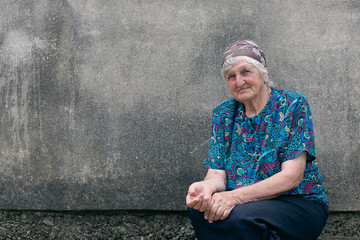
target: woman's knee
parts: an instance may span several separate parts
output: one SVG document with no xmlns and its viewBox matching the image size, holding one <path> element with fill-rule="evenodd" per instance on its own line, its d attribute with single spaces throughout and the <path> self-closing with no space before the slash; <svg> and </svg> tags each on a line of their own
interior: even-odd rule
<svg viewBox="0 0 360 240">
<path fill-rule="evenodd" d="M 228 239 L 269 239 L 268 235 L 269 233 L 266 225 L 262 222 L 257 220 L 251 212 L 246 212 L 243 207 L 244 206 L 240 205 L 235 207 L 230 215 L 225 220 L 221 221 L 217 221 L 213 223 L 208 223 L 204 218 L 204 214 L 194 209 L 189 208 L 188 210 L 191 221 L 196 235 L 198 239 L 224 239 L 225 236 L 227 240 Z"/>
</svg>

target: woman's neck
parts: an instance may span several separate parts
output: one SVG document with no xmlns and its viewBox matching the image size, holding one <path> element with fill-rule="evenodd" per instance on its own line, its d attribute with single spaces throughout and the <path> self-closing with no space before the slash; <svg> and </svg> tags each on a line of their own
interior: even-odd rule
<svg viewBox="0 0 360 240">
<path fill-rule="evenodd" d="M 243 103 L 245 107 L 245 112 L 246 116 L 250 118 L 255 116 L 259 114 L 266 105 L 269 99 L 271 93 L 271 89 L 268 87 L 266 85 L 263 91 L 259 96 L 258 98 L 252 101 L 247 102 Z"/>
</svg>

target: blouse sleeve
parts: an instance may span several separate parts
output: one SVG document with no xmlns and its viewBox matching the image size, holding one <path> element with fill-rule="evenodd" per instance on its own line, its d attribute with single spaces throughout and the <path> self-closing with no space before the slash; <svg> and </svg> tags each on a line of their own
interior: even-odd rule
<svg viewBox="0 0 360 240">
<path fill-rule="evenodd" d="M 307 100 L 305 96 L 302 96 L 293 100 L 285 114 L 283 122 L 284 130 L 286 132 L 287 137 L 284 141 L 280 151 L 279 156 L 281 162 L 292 159 L 296 158 L 298 156 L 304 151 L 308 152 L 308 156 L 307 161 L 309 162 L 315 160 L 316 156 L 315 153 L 315 149 L 313 127 L 311 115 L 310 107 Z"/>
<path fill-rule="evenodd" d="M 207 157 L 202 163 L 208 168 L 221 170 L 225 170 L 225 163 L 230 147 L 230 140 L 233 118 L 233 102 L 229 101 L 221 105 L 214 109 L 213 114 L 212 128 L 210 138 L 210 145 Z"/>
</svg>

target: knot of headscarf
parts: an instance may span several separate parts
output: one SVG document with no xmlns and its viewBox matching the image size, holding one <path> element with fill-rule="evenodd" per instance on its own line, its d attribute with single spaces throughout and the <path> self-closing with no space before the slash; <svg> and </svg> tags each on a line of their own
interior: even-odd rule
<svg viewBox="0 0 360 240">
<path fill-rule="evenodd" d="M 266 61 L 264 52 L 253 42 L 248 40 L 242 40 L 233 43 L 228 46 L 223 54 L 221 66 L 223 66 L 224 63 L 227 59 L 239 56 L 246 56 L 254 59 L 258 61 L 264 65 L 266 68 Z"/>
</svg>

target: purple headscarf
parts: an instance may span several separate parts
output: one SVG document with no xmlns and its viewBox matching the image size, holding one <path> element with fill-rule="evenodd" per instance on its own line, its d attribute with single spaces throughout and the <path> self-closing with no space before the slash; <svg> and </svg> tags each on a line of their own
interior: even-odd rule
<svg viewBox="0 0 360 240">
<path fill-rule="evenodd" d="M 222 62 L 221 66 L 223 66 L 224 62 L 228 59 L 233 57 L 242 56 L 246 56 L 254 59 L 258 61 L 264 65 L 266 68 L 266 61 L 264 52 L 253 42 L 248 40 L 243 40 L 232 43 L 228 46 L 225 51 L 222 58 Z"/>
</svg>

